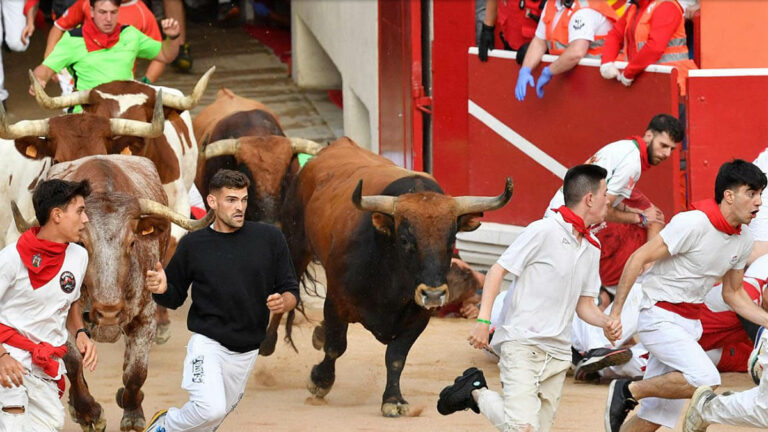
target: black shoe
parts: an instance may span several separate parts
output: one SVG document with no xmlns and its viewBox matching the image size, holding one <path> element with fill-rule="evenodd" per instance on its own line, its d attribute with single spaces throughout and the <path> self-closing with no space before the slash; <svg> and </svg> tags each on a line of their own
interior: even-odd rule
<svg viewBox="0 0 768 432">
<path fill-rule="evenodd" d="M 178 72 L 182 72 L 186 73 L 191 71 L 193 61 L 191 57 L 190 52 L 189 44 L 185 43 L 179 47 L 179 51 L 177 57 L 171 64 Z"/>
<path fill-rule="evenodd" d="M 597 348 L 587 352 L 577 364 L 574 373 L 574 379 L 577 381 L 591 381 L 599 378 L 598 371 L 606 367 L 620 365 L 627 363 L 632 357 L 631 351 L 626 348 L 613 349 L 609 348 Z"/>
<path fill-rule="evenodd" d="M 638 404 L 637 400 L 632 397 L 628 397 L 624 395 L 624 387 L 631 381 L 627 379 L 614 380 L 610 383 L 608 397 L 606 403 L 606 410 L 604 416 L 604 424 L 606 432 L 619 432 L 620 429 L 629 412 L 633 410 Z"/>
<path fill-rule="evenodd" d="M 572 355 L 572 365 L 575 366 L 584 358 L 584 355 L 573 347 L 571 347 Z"/>
<path fill-rule="evenodd" d="M 471 393 L 474 390 L 487 387 L 483 372 L 473 367 L 464 371 L 463 375 L 456 378 L 453 384 L 444 388 L 441 392 L 437 404 L 438 412 L 443 415 L 447 415 L 462 410 L 471 409 L 476 413 L 480 413 L 479 408 Z"/>
</svg>

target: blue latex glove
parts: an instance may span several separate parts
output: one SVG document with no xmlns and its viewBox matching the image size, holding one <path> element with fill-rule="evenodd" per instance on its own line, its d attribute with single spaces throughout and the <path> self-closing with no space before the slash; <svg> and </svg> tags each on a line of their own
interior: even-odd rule
<svg viewBox="0 0 768 432">
<path fill-rule="evenodd" d="M 522 67 L 519 72 L 517 83 L 515 89 L 515 94 L 516 98 L 520 101 L 524 101 L 526 94 L 527 86 L 534 87 L 534 79 L 531 73 L 531 69 L 527 67 Z"/>
<path fill-rule="evenodd" d="M 543 98 L 544 94 L 543 87 L 552 79 L 552 74 L 549 67 L 547 65 L 542 71 L 539 77 L 538 81 L 536 85 L 536 91 L 539 98 Z"/>
<path fill-rule="evenodd" d="M 270 11 L 268 7 L 262 2 L 258 1 L 253 1 L 253 6 L 254 12 L 257 16 L 262 17 L 267 17 L 270 15 Z"/>
</svg>

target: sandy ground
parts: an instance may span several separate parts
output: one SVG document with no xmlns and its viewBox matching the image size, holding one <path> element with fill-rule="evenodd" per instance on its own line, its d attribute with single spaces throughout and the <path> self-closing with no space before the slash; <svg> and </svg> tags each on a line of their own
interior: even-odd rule
<svg viewBox="0 0 768 432">
<path fill-rule="evenodd" d="M 401 381 L 404 396 L 419 415 L 415 417 L 392 419 L 381 417 L 379 409 L 385 380 L 384 347 L 359 324 L 350 325 L 348 349 L 337 363 L 337 378 L 333 389 L 326 398 L 327 404 L 318 406 L 308 403 L 309 392 L 305 388 L 311 366 L 321 360 L 323 354 L 311 347 L 311 334 L 314 324 L 306 321 L 300 323 L 293 334 L 300 353 L 295 352 L 281 341 L 272 357 L 260 357 L 249 379 L 245 396 L 235 411 L 228 416 L 220 431 L 263 431 L 470 431 L 495 430 L 485 418 L 470 411 L 443 416 L 438 413 L 435 406 L 440 390 L 467 367 L 476 366 L 484 370 L 491 388 L 499 389 L 498 368 L 484 354 L 469 347 L 464 338 L 473 325 L 471 321 L 458 319 L 433 319 L 411 351 Z M 188 396 L 181 388 L 181 367 L 189 334 L 185 327 L 186 307 L 171 312 L 173 336 L 167 344 L 154 347 L 151 355 L 148 379 L 143 389 L 145 393 L 144 409 L 148 419 L 157 409 L 183 405 Z M 554 427 L 554 431 L 601 431 L 603 410 L 607 385 L 577 384 L 569 377 L 565 385 L 562 401 Z M 107 430 L 117 430 L 122 413 L 113 400 L 115 392 L 120 385 L 123 348 L 121 344 L 99 344 L 100 364 L 95 373 L 86 373 L 92 393 L 105 409 L 108 423 Z M 744 374 L 725 374 L 725 389 L 739 390 L 751 387 L 751 380 Z M 709 431 L 746 430 L 738 428 L 718 426 Z M 68 420 L 66 431 L 79 431 L 80 427 Z M 321 311 L 313 308 L 309 315 L 318 320 Z"/>
</svg>

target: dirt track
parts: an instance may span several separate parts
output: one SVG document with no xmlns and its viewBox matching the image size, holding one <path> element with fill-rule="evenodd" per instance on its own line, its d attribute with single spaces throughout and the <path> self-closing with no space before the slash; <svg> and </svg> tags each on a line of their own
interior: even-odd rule
<svg viewBox="0 0 768 432">
<path fill-rule="evenodd" d="M 465 368 L 474 365 L 484 370 L 491 388 L 499 389 L 498 368 L 480 352 L 471 349 L 464 339 L 472 325 L 471 321 L 454 319 L 433 319 L 410 353 L 401 381 L 404 396 L 410 403 L 413 411 L 422 411 L 418 417 L 391 419 L 380 416 L 379 409 L 385 380 L 384 347 L 359 325 L 350 325 L 348 350 L 338 361 L 336 383 L 327 397 L 327 405 L 316 406 L 306 403 L 309 394 L 305 386 L 312 365 L 322 359 L 322 354 L 311 347 L 312 324 L 303 321 L 294 333 L 299 355 L 280 341 L 273 357 L 260 357 L 249 380 L 245 396 L 235 411 L 227 417 L 220 431 L 489 431 L 495 430 L 483 417 L 470 412 L 457 413 L 448 417 L 438 414 L 435 407 L 438 392 Z M 186 310 L 172 311 L 173 336 L 167 344 L 153 348 L 145 392 L 144 410 L 148 418 L 158 409 L 170 406 L 181 406 L 187 399 L 187 394 L 181 388 L 181 366 L 189 333 L 185 327 Z M 568 377 L 563 398 L 553 431 L 602 431 L 603 404 L 607 389 L 605 385 L 576 384 Z M 100 344 L 100 363 L 96 372 L 87 375 L 91 391 L 105 409 L 109 430 L 117 430 L 122 413 L 114 402 L 114 395 L 121 382 L 122 344 L 108 345 Z M 744 389 L 751 386 L 751 380 L 744 374 L 726 374 L 723 379 L 727 389 Z M 69 419 L 65 431 L 77 432 L 81 429 Z M 710 431 L 749 430 L 711 426 Z M 321 312 L 315 308 L 310 314 L 318 318 Z"/>
</svg>

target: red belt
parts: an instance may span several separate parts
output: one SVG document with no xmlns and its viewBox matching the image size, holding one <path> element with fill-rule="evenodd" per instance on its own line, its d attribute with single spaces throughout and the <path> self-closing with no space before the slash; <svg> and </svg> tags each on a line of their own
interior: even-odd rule
<svg viewBox="0 0 768 432">
<path fill-rule="evenodd" d="M 685 318 L 690 319 L 699 320 L 705 306 L 705 303 L 671 303 L 664 301 L 659 301 L 654 305 L 666 310 L 677 314 Z"/>
</svg>

